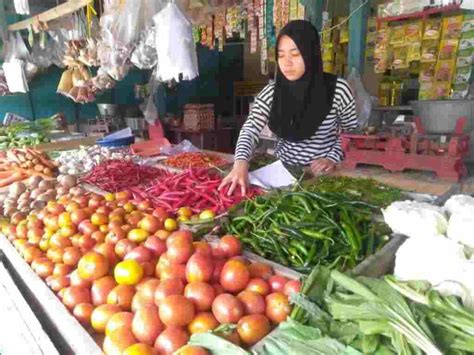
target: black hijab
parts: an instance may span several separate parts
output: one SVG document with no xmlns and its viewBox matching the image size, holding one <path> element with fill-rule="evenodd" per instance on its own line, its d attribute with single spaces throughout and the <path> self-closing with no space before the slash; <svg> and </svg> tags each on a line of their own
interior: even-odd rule
<svg viewBox="0 0 474 355">
<path fill-rule="evenodd" d="M 309 21 L 297 20 L 288 23 L 280 32 L 277 39 L 276 58 L 278 64 L 278 44 L 282 36 L 286 35 L 294 41 L 304 59 L 305 73 L 301 78 L 295 81 L 289 81 L 280 70 L 278 65 L 272 105 L 269 121 L 269 128 L 279 137 L 289 141 L 296 142 L 312 137 L 331 110 L 337 80 L 336 76 L 324 73 L 322 64 L 320 38 L 317 30 Z"/>
</svg>

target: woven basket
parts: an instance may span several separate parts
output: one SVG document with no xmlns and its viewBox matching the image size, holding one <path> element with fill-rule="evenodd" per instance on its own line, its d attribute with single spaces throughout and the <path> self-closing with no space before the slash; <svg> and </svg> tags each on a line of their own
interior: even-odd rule
<svg viewBox="0 0 474 355">
<path fill-rule="evenodd" d="M 183 128 L 188 131 L 215 130 L 215 124 L 214 105 L 210 104 L 206 105 L 192 104 L 188 104 L 184 106 Z"/>
</svg>

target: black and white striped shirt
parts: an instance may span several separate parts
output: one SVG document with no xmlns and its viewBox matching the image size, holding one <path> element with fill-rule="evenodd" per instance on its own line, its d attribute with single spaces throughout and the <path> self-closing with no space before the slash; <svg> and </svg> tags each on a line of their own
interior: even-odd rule
<svg viewBox="0 0 474 355">
<path fill-rule="evenodd" d="M 290 142 L 278 137 L 275 153 L 278 158 L 283 162 L 290 165 L 308 165 L 317 158 L 326 158 L 336 163 L 341 162 L 344 158 L 340 140 L 338 134 L 339 128 L 346 130 L 357 128 L 357 118 L 354 98 L 351 89 L 345 80 L 338 78 L 331 111 L 312 137 L 298 142 Z M 235 153 L 235 160 L 249 160 L 259 140 L 260 133 L 268 122 L 273 98 L 274 84 L 270 83 L 262 90 L 256 98 L 248 118 L 242 127 L 238 140 Z"/>
</svg>

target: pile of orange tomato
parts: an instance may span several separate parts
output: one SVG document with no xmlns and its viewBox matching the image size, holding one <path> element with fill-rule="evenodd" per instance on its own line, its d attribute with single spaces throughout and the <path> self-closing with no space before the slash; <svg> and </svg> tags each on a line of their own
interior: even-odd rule
<svg viewBox="0 0 474 355">
<path fill-rule="evenodd" d="M 247 347 L 252 346 L 269 333 L 274 326 L 285 320 L 290 311 L 289 294 L 299 291 L 300 283 L 275 274 L 266 263 L 251 263 L 242 256 L 240 241 L 234 236 L 228 235 L 221 238 L 219 244 L 211 245 L 203 241 L 193 241 L 192 232 L 178 229 L 176 220 L 165 209 L 152 209 L 148 202 L 137 204 L 131 202 L 129 193 L 121 192 L 104 196 L 93 194 L 75 197 L 67 196 L 48 204 L 41 212 L 27 215 L 16 213 L 2 230 L 23 257 L 85 327 L 97 333 L 104 334 L 103 349 L 106 354 L 171 354 L 178 350 L 183 355 L 208 353 L 204 348 L 186 345 L 191 334 L 215 330 L 220 324 L 238 324 L 235 331 L 219 334 L 237 344 Z"/>
</svg>

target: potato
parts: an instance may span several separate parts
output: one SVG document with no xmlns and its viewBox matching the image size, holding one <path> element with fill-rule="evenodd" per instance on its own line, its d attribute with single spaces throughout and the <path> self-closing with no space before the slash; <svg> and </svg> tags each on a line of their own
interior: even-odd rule
<svg viewBox="0 0 474 355">
<path fill-rule="evenodd" d="M 37 187 L 39 188 L 37 188 L 33 190 L 32 191 L 30 195 L 31 198 L 33 199 L 37 199 L 38 197 L 39 196 L 45 192 L 47 190 Z"/>
<path fill-rule="evenodd" d="M 37 199 L 39 201 L 48 202 L 54 199 L 55 198 L 55 194 L 50 191 L 51 192 L 46 192 L 38 196 Z"/>
<path fill-rule="evenodd" d="M 70 192 L 71 194 L 76 197 L 84 195 L 87 192 L 82 188 L 77 186 L 72 188 L 71 187 Z"/>
<path fill-rule="evenodd" d="M 38 187 L 39 183 L 44 179 L 42 177 L 35 175 L 33 176 L 31 176 L 27 181 L 28 186 L 30 189 L 34 189 Z"/>
<path fill-rule="evenodd" d="M 39 183 L 38 187 L 44 190 L 46 190 L 53 189 L 55 186 L 54 181 L 50 180 L 44 180 Z"/>
<path fill-rule="evenodd" d="M 67 194 L 69 192 L 69 188 L 68 188 L 61 186 L 56 189 L 56 191 L 58 196 L 62 196 Z"/>
<path fill-rule="evenodd" d="M 9 207 L 11 208 L 5 208 L 5 216 L 10 217 L 17 211 L 17 209 L 13 207 Z"/>
<path fill-rule="evenodd" d="M 77 181 L 75 177 L 68 175 L 64 175 L 60 182 L 61 186 L 62 186 L 69 189 L 77 185 Z"/>
<path fill-rule="evenodd" d="M 40 201 L 36 200 L 38 201 L 34 201 L 30 204 L 30 208 L 37 210 L 39 210 L 43 209 L 46 205 L 47 203 L 43 201 Z"/>
<path fill-rule="evenodd" d="M 21 182 L 14 182 L 9 188 L 9 195 L 12 197 L 17 197 L 23 193 L 27 190 L 27 188 L 25 184 Z"/>
</svg>

